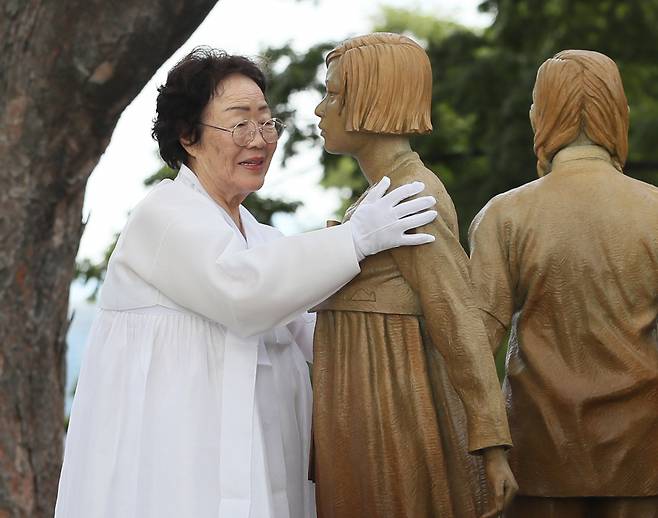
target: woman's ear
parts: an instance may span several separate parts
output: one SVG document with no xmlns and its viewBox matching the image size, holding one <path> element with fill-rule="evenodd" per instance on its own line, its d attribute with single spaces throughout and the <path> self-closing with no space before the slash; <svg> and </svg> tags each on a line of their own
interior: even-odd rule
<svg viewBox="0 0 658 518">
<path fill-rule="evenodd" d="M 179 143 L 190 157 L 195 158 L 196 150 L 199 144 L 199 138 L 195 142 L 191 134 L 186 134 L 188 135 L 183 135 L 179 137 Z"/>
</svg>

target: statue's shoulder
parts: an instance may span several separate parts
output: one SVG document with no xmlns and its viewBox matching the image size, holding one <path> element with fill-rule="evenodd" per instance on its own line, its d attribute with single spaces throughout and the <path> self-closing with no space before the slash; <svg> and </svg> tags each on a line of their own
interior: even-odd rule
<svg viewBox="0 0 658 518">
<path fill-rule="evenodd" d="M 516 221 L 524 219 L 525 210 L 533 206 L 532 200 L 537 194 L 537 190 L 541 184 L 541 178 L 513 189 L 496 195 L 488 201 L 475 217 L 471 223 L 469 235 L 479 226 L 488 226 L 493 225 L 499 227 L 507 227 L 514 226 Z M 486 220 L 488 224 L 483 224 Z"/>
<path fill-rule="evenodd" d="M 508 210 L 511 206 L 532 204 L 534 199 L 542 194 L 542 187 L 545 177 L 528 182 L 520 186 L 494 196 L 485 207 L 485 209 L 492 210 Z"/>
<path fill-rule="evenodd" d="M 426 193 L 441 196 L 449 196 L 445 187 L 436 173 L 428 168 L 418 157 L 415 153 L 409 159 L 402 162 L 395 168 L 391 176 L 391 186 L 395 187 L 416 181 L 420 181 L 424 183 Z"/>
<path fill-rule="evenodd" d="M 624 175 L 622 178 L 630 185 L 634 192 L 654 202 L 658 201 L 658 187 L 654 185 L 632 177 Z"/>
</svg>

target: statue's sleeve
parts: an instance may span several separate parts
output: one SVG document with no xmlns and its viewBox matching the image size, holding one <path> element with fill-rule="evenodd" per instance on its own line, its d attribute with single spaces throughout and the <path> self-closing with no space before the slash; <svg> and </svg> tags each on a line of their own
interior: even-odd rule
<svg viewBox="0 0 658 518">
<path fill-rule="evenodd" d="M 459 242 L 454 207 L 445 189 L 440 185 L 435 188 L 431 187 L 420 195 L 432 194 L 437 198 L 438 218 L 430 224 L 420 228 L 416 231 L 433 234 L 437 239 L 432 243 L 418 246 L 398 248 L 391 252 L 402 274 L 418 295 L 422 309 L 424 324 L 433 344 L 444 358 L 449 377 L 465 408 L 468 424 L 468 442 L 470 452 L 493 446 L 511 446 L 511 440 L 504 405 L 492 355 L 487 342 L 485 331 L 474 300 L 468 269 L 468 258 Z"/>
<path fill-rule="evenodd" d="M 469 241 L 471 254 L 469 267 L 477 305 L 486 329 L 491 349 L 495 352 L 499 347 L 505 335 L 509 329 L 514 309 L 514 279 L 505 235 L 506 229 L 504 223 L 499 221 L 498 208 L 494 203 L 489 203 L 474 219 L 469 230 Z"/>
</svg>

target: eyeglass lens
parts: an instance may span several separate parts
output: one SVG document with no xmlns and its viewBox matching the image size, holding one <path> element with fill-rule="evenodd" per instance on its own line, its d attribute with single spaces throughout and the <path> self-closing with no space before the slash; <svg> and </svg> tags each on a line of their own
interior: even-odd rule
<svg viewBox="0 0 658 518">
<path fill-rule="evenodd" d="M 240 146 L 247 146 L 255 137 L 258 127 L 254 121 L 244 121 L 234 127 L 233 136 L 235 143 Z M 283 125 L 279 121 L 273 120 L 269 120 L 260 126 L 263 139 L 266 143 L 273 143 L 277 141 L 283 129 Z"/>
</svg>

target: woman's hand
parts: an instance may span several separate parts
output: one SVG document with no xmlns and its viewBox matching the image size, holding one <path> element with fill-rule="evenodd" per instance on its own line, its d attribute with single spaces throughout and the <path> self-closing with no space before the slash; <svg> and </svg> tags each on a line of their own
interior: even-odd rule
<svg viewBox="0 0 658 518">
<path fill-rule="evenodd" d="M 507 508 L 513 499 L 518 489 L 517 483 L 508 463 L 506 453 L 504 447 L 491 447 L 483 450 L 486 474 L 492 502 L 492 508 L 484 514 L 481 518 L 495 518 L 501 515 L 503 510 Z"/>
<path fill-rule="evenodd" d="M 381 181 L 373 187 L 353 213 L 350 220 L 355 247 L 359 261 L 363 260 L 367 256 L 392 248 L 407 245 L 415 245 L 427 243 L 434 241 L 434 236 L 427 234 L 417 233 L 407 234 L 406 231 L 428 224 L 436 218 L 437 214 L 436 210 L 426 210 L 435 205 L 436 201 L 433 196 L 425 196 L 408 201 L 402 201 L 423 191 L 424 185 L 421 181 L 403 185 L 386 194 L 391 180 L 387 177 L 383 177 Z"/>
</svg>

